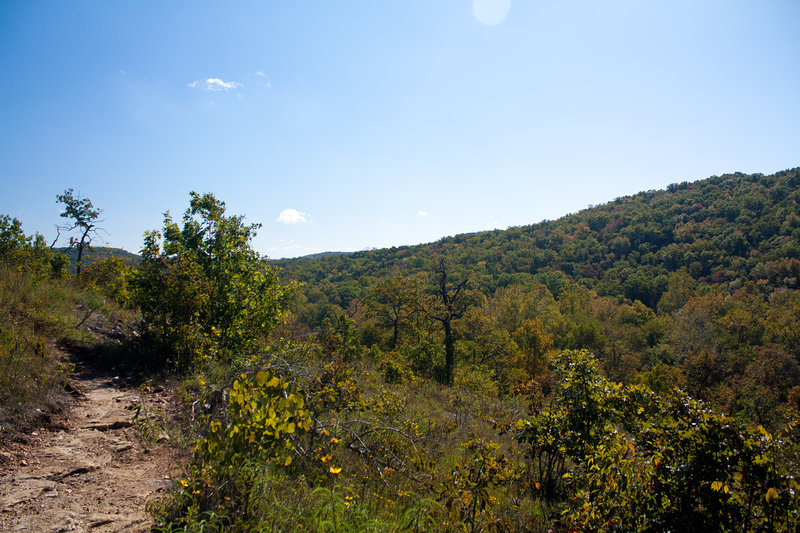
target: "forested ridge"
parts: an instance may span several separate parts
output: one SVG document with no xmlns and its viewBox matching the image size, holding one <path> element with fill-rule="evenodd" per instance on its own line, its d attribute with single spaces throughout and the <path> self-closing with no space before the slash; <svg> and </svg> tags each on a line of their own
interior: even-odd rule
<svg viewBox="0 0 800 533">
<path fill-rule="evenodd" d="M 581 282 L 604 296 L 618 296 L 641 301 L 653 309 L 666 289 L 668 273 L 684 269 L 699 283 L 714 284 L 726 283 L 735 288 L 749 280 L 772 287 L 792 287 L 798 271 L 791 260 L 800 257 L 800 189 L 800 169 L 791 169 L 771 175 L 728 174 L 695 182 L 674 183 L 665 190 L 642 192 L 583 210 L 556 220 L 526 226 L 446 237 L 434 243 L 352 253 L 279 260 L 274 263 L 283 268 L 285 277 L 310 283 L 332 303 L 344 307 L 377 279 L 393 274 L 410 275 L 427 269 L 431 258 L 444 254 L 454 265 L 471 271 L 482 292 L 489 293 L 512 284 L 542 282 L 556 294 L 567 280 Z"/>
<path fill-rule="evenodd" d="M 87 251 L 85 258 L 83 260 L 87 267 L 96 262 L 100 262 L 109 258 L 118 258 L 130 265 L 134 265 L 142 259 L 138 254 L 132 253 L 120 248 L 106 247 L 93 247 Z M 69 262 L 70 267 L 74 272 L 77 261 L 77 251 L 71 247 L 58 247 L 53 249 L 54 252 L 65 255 Z"/>
</svg>

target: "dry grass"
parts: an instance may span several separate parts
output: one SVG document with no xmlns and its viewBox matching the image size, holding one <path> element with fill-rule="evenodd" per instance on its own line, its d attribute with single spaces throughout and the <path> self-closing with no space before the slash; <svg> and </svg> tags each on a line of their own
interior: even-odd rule
<svg viewBox="0 0 800 533">
<path fill-rule="evenodd" d="M 97 290 L 79 287 L 72 279 L 53 279 L 33 265 L 0 263 L 0 438 L 19 438 L 37 425 L 46 425 L 65 403 L 68 395 L 65 389 L 66 380 L 73 367 L 60 346 L 90 346 L 99 342 L 98 336 L 88 328 L 116 321 L 127 313 Z"/>
</svg>

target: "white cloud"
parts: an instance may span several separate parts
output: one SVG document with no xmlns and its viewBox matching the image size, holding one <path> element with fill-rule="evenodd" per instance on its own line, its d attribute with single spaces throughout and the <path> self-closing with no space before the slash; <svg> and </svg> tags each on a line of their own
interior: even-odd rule
<svg viewBox="0 0 800 533">
<path fill-rule="evenodd" d="M 418 211 L 417 216 L 424 217 L 425 217 L 429 216 L 428 212 L 424 211 L 420 210 L 422 211 Z"/>
<path fill-rule="evenodd" d="M 243 84 L 238 82 L 232 81 L 227 82 L 219 78 L 208 78 L 202 81 L 198 80 L 194 81 L 188 84 L 189 87 L 196 88 L 202 88 L 203 90 L 215 92 L 218 91 L 227 91 L 243 87 Z"/>
<path fill-rule="evenodd" d="M 280 214 L 276 221 L 281 223 L 288 224 L 311 223 L 308 219 L 309 215 L 295 209 L 284 209 Z"/>
<path fill-rule="evenodd" d="M 264 77 L 265 75 L 265 73 L 264 72 L 259 70 L 255 73 L 257 76 Z"/>
</svg>

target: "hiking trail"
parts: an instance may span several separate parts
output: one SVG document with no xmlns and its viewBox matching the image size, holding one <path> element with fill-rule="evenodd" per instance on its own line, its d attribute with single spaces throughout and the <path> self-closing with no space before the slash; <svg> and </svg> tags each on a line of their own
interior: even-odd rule
<svg viewBox="0 0 800 533">
<path fill-rule="evenodd" d="M 138 407 L 140 418 L 147 413 L 167 413 L 174 405 L 172 393 L 162 385 L 150 386 L 132 386 L 132 380 L 82 366 L 68 382 L 74 399 L 57 424 L 30 434 L 27 443 L 15 443 L 0 456 L 0 531 L 63 532 L 120 532 L 149 531 L 152 521 L 145 509 L 145 503 L 165 493 L 172 483 L 171 479 L 180 474 L 178 457 L 181 453 L 177 447 L 172 447 L 156 422 L 145 425 L 145 431 L 135 428 L 134 419 Z"/>
</svg>

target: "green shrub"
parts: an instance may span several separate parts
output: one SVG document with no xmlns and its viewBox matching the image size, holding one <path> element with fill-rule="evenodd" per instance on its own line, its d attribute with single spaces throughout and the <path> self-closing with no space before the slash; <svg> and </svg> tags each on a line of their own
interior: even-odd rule
<svg viewBox="0 0 800 533">
<path fill-rule="evenodd" d="M 141 309 L 144 329 L 155 348 L 154 353 L 166 353 L 167 361 L 182 371 L 208 358 L 230 361 L 238 356 L 263 350 L 267 336 L 292 298 L 294 286 L 281 286 L 276 271 L 250 246 L 258 225 L 245 225 L 241 216 L 225 216 L 225 204 L 210 194 L 201 196 L 192 191 L 190 205 L 184 215 L 182 229 L 172 220 L 168 212 L 165 216 L 162 248 L 161 243 L 162 234 L 155 231 L 147 232 L 140 263 L 132 279 L 133 301 Z"/>
<path fill-rule="evenodd" d="M 774 437 L 762 427 L 740 423 L 677 390 L 660 397 L 644 386 L 623 386 L 599 376 L 593 356 L 587 352 L 566 351 L 554 360 L 553 370 L 559 381 L 553 400 L 517 424 L 518 440 L 530 447 L 532 486 L 551 499 L 561 499 L 569 504 L 563 516 L 567 523 L 582 530 L 601 531 L 787 531 L 800 520 L 800 486 L 794 476 L 797 467 L 798 433 L 796 422 L 790 420 L 780 437 Z"/>
<path fill-rule="evenodd" d="M 195 525 L 199 521 L 213 519 L 225 525 L 246 523 L 259 516 L 260 504 L 259 496 L 272 479 L 271 470 L 286 468 L 290 465 L 296 452 L 295 443 L 310 427 L 310 418 L 302 397 L 290 391 L 287 384 L 271 374 L 260 372 L 252 379 L 244 375 L 233 383 L 229 391 L 226 418 L 210 420 L 206 435 L 197 442 L 193 461 L 189 464 L 187 477 L 179 480 L 176 491 L 164 501 L 150 506 L 158 520 L 173 527 Z"/>
</svg>

